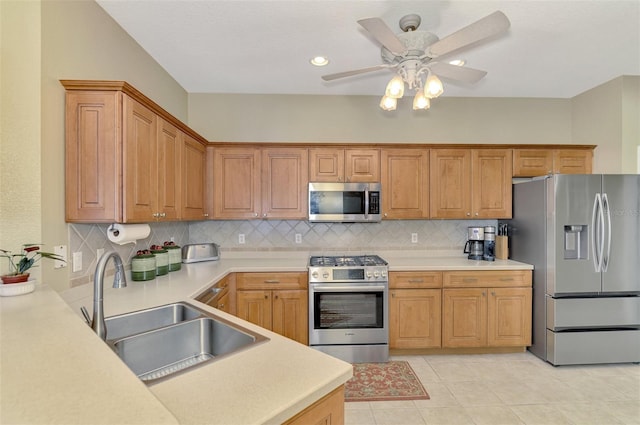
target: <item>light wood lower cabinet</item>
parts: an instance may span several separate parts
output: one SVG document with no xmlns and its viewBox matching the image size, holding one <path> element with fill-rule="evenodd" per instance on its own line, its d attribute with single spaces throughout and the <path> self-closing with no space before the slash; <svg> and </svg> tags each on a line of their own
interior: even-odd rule
<svg viewBox="0 0 640 425">
<path fill-rule="evenodd" d="M 236 314 L 236 304 L 235 273 L 230 273 L 216 283 L 205 291 L 198 295 L 195 299 L 210 306 L 231 314 Z"/>
<path fill-rule="evenodd" d="M 389 277 L 390 296 L 389 315 L 389 343 L 391 349 L 408 349 L 441 347 L 441 300 L 442 272 L 390 272 Z"/>
<path fill-rule="evenodd" d="M 340 425 L 344 424 L 344 385 L 342 385 L 309 407 L 285 422 L 284 425 Z"/>
<path fill-rule="evenodd" d="M 445 272 L 443 276 L 443 318 L 442 347 L 503 347 L 531 345 L 532 292 L 530 271 L 495 271 L 491 272 Z"/>
<path fill-rule="evenodd" d="M 308 285 L 306 273 L 236 273 L 236 316 L 306 345 L 308 341 Z"/>
</svg>

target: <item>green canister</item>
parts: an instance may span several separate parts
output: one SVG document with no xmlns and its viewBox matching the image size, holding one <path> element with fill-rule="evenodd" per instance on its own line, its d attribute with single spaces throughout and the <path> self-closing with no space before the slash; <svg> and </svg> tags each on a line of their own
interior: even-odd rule
<svg viewBox="0 0 640 425">
<path fill-rule="evenodd" d="M 139 254 L 134 256 L 131 261 L 131 275 L 133 281 L 145 281 L 155 279 L 156 275 L 156 258 L 153 254 L 149 253 L 147 254 Z"/>
<path fill-rule="evenodd" d="M 168 251 L 169 259 L 169 272 L 180 270 L 182 262 L 182 251 L 180 246 L 174 245 L 164 245 L 164 249 Z"/>
<path fill-rule="evenodd" d="M 167 250 L 163 248 L 154 248 L 156 249 L 151 249 L 151 253 L 156 257 L 156 276 L 160 276 L 168 274 L 169 270 L 169 254 Z"/>
</svg>

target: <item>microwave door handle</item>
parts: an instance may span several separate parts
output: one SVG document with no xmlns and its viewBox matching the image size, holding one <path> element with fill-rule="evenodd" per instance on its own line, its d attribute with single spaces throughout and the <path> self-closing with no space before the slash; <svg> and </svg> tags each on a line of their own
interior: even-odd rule
<svg viewBox="0 0 640 425">
<path fill-rule="evenodd" d="M 364 210 L 365 208 L 364 214 L 366 219 L 368 219 L 369 213 L 369 203 L 370 205 L 369 198 L 369 193 L 368 186 L 365 190 L 364 195 L 365 193 L 365 203 Z"/>
</svg>

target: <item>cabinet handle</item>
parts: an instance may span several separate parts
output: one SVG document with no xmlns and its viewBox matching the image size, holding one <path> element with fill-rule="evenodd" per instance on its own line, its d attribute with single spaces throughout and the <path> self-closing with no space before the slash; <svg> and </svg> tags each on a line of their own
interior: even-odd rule
<svg viewBox="0 0 640 425">
<path fill-rule="evenodd" d="M 210 215 L 208 213 L 204 213 L 203 215 L 204 217 L 208 217 Z"/>
<path fill-rule="evenodd" d="M 423 283 L 424 281 L 424 279 L 409 279 L 408 282 L 411 283 Z"/>
<path fill-rule="evenodd" d="M 265 283 L 271 284 L 280 283 L 280 281 L 276 279 L 272 279 L 274 280 L 264 280 L 264 284 Z"/>
<path fill-rule="evenodd" d="M 226 304 L 223 303 L 219 304 L 217 308 L 220 309 L 222 309 L 226 306 L 224 305 Z"/>
</svg>

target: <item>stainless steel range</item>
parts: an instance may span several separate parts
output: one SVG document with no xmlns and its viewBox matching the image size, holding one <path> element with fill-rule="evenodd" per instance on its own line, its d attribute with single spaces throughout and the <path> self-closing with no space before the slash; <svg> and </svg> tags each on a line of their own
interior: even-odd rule
<svg viewBox="0 0 640 425">
<path fill-rule="evenodd" d="M 311 347 L 351 363 L 372 362 L 387 362 L 389 357 L 388 263 L 377 255 L 363 255 L 359 256 L 314 256 L 310 258 L 309 269 L 309 343 Z"/>
</svg>

